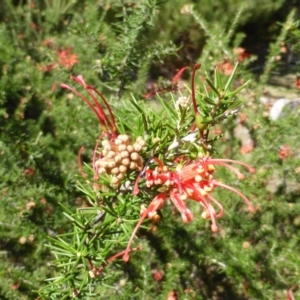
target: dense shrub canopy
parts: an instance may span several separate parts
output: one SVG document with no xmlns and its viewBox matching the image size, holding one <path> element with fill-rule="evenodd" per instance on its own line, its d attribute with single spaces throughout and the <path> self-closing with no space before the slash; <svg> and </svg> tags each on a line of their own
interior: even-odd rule
<svg viewBox="0 0 300 300">
<path fill-rule="evenodd" d="M 0 13 L 0 189 L 1 299 L 105 299 L 260 299 L 291 299 L 299 297 L 299 190 L 299 160 L 298 115 L 299 85 L 297 58 L 299 54 L 299 13 L 296 1 L 201 1 L 163 1 L 153 0 L 131 1 L 20 1 L 4 0 Z M 131 134 L 132 139 L 124 144 L 132 146 L 142 136 L 147 142 L 138 152 L 140 161 L 132 172 L 113 189 L 105 176 L 97 177 L 97 184 L 109 188 L 95 189 L 95 167 L 93 155 L 103 160 L 101 142 L 95 149 L 95 143 L 104 137 L 115 147 L 115 140 L 110 136 L 112 120 L 94 112 L 70 89 L 62 89 L 61 83 L 73 88 L 70 78 L 80 74 L 88 85 L 77 88 L 82 95 L 91 86 L 101 91 L 100 100 L 106 115 L 110 106 L 114 115 L 117 135 Z M 213 213 L 202 219 L 203 207 L 209 212 L 210 206 L 203 204 L 208 198 L 193 194 L 184 208 L 193 212 L 193 220 L 187 224 L 181 222 L 180 214 L 169 202 L 176 203 L 178 190 L 182 188 L 177 182 L 169 189 L 157 187 L 148 178 L 165 180 L 166 170 L 156 175 L 154 170 L 161 161 L 176 180 L 179 171 L 174 167 L 178 160 L 183 173 L 200 154 L 207 178 L 216 186 L 226 184 L 246 195 L 255 208 L 256 213 L 250 214 L 238 195 L 216 187 L 213 196 L 225 209 L 225 215 L 218 219 L 219 233 L 210 230 Z M 256 174 L 247 175 L 242 182 L 228 170 L 215 165 L 214 157 L 242 161 L 256 168 Z M 122 261 L 122 255 L 140 216 L 145 218 L 132 243 L 129 262 Z M 270 111 L 280 98 L 288 99 L 278 119 L 269 118 Z M 178 108 L 174 103 L 186 96 L 197 101 L 193 108 Z M 197 63 L 202 65 L 195 75 L 195 96 L 191 87 L 193 66 Z M 153 208 L 161 199 L 156 195 L 170 197 L 159 210 Z M 194 132 L 199 132 L 198 141 L 184 140 Z M 133 195 L 135 182 L 141 191 Z M 190 177 L 185 177 L 183 184 L 190 185 Z M 78 165 L 78 153 L 83 145 L 81 159 Z M 209 169 L 207 161 L 216 166 L 216 170 Z M 106 167 L 107 175 L 113 175 L 112 168 Z M 219 180 L 214 181 L 208 176 L 212 174 Z M 126 181 L 134 183 L 126 189 Z"/>
</svg>

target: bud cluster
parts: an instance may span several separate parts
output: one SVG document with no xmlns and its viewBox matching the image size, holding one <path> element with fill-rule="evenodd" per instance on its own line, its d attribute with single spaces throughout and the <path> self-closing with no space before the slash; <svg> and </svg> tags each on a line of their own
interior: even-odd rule
<svg viewBox="0 0 300 300">
<path fill-rule="evenodd" d="M 176 108 L 179 109 L 179 107 L 184 108 L 188 108 L 191 104 L 191 102 L 189 98 L 184 96 L 182 96 L 178 98 L 175 104 Z"/>
<path fill-rule="evenodd" d="M 131 138 L 127 135 L 118 135 L 116 139 L 112 140 L 106 140 L 102 141 L 102 157 L 95 162 L 95 165 L 98 169 L 98 174 L 105 174 L 112 175 L 111 185 L 116 188 L 120 185 L 126 174 L 128 170 L 136 170 L 141 171 L 143 167 L 143 162 L 142 158 L 139 153 L 146 144 L 142 137 L 137 138 L 134 144 L 131 144 Z"/>
</svg>

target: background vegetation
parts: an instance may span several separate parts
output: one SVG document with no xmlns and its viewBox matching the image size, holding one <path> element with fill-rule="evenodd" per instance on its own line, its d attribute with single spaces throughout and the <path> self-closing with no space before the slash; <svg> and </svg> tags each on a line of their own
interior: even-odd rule
<svg viewBox="0 0 300 300">
<path fill-rule="evenodd" d="M 154 233 L 144 229 L 140 233 L 143 243 L 143 250 L 132 257 L 129 263 L 123 263 L 123 273 L 98 283 L 98 296 L 87 296 L 81 299 L 121 298 L 126 299 L 289 299 L 300 297 L 299 282 L 299 246 L 300 207 L 299 202 L 300 130 L 298 124 L 299 114 L 297 101 L 276 120 L 268 118 L 272 105 L 280 98 L 299 100 L 298 64 L 299 46 L 299 1 L 244 1 L 240 0 L 208 1 L 157 1 L 153 0 L 131 1 L 61 1 L 55 0 L 33 1 L 20 1 L 4 0 L 0 13 L 0 218 L 0 260 L 0 299 L 53 299 L 38 291 L 47 285 L 46 279 L 55 276 L 57 269 L 48 246 L 49 237 L 72 231 L 72 223 L 63 213 L 67 209 L 72 212 L 83 203 L 83 193 L 75 187 L 78 173 L 77 154 L 82 144 L 87 149 L 93 149 L 99 126 L 84 104 L 74 99 L 60 88 L 59 83 L 68 82 L 70 74 L 83 74 L 87 82 L 96 86 L 104 93 L 120 117 L 131 96 L 141 99 L 155 88 L 172 89 L 171 79 L 180 68 L 202 62 L 201 72 L 211 72 L 216 65 L 222 73 L 230 72 L 236 61 L 240 62 L 237 78 L 241 81 L 251 80 L 251 85 L 242 94 L 244 107 L 237 117 L 223 121 L 221 129 L 225 134 L 218 150 L 219 155 L 247 162 L 257 169 L 257 174 L 239 186 L 260 209 L 255 215 L 247 214 L 239 203 L 221 191 L 219 195 L 228 209 L 224 218 L 220 221 L 221 233 L 212 234 L 204 220 L 196 219 L 187 226 L 167 214 Z M 220 171 L 219 176 L 235 185 L 235 179 Z M 88 162 L 93 150 L 87 150 L 84 159 Z M 184 82 L 188 81 L 189 71 L 182 76 Z M 112 263 L 107 272 L 113 274 L 115 269 Z M 146 98 L 147 104 L 156 102 L 151 98 Z"/>
</svg>

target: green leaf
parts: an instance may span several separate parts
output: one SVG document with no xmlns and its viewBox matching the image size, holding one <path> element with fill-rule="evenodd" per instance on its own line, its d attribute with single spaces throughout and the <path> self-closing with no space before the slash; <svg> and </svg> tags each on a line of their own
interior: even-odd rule
<svg viewBox="0 0 300 300">
<path fill-rule="evenodd" d="M 230 75 L 230 76 L 227 81 L 223 90 L 224 92 L 225 94 L 231 85 L 234 77 L 236 73 L 236 71 L 238 67 L 238 63 L 236 63 L 233 70 Z"/>
</svg>

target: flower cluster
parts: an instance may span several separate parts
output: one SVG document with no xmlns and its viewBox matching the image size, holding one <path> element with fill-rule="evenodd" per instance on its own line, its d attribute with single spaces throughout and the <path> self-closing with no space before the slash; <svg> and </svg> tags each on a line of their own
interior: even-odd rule
<svg viewBox="0 0 300 300">
<path fill-rule="evenodd" d="M 176 100 L 175 106 L 178 111 L 179 109 L 179 107 L 184 108 L 188 108 L 191 104 L 191 103 L 188 97 L 182 96 L 180 97 Z"/>
<path fill-rule="evenodd" d="M 43 63 L 38 65 L 37 67 L 40 71 L 45 72 L 50 72 L 61 67 L 70 70 L 79 62 L 78 57 L 78 55 L 73 52 L 72 48 L 67 48 L 57 49 L 57 47 L 53 39 L 46 39 L 42 44 L 42 45 L 48 47 L 47 51 L 53 51 L 56 53 L 53 53 L 53 57 L 56 57 L 55 61 L 52 62 L 47 64 Z"/>
<path fill-rule="evenodd" d="M 236 164 L 247 168 L 249 172 L 254 173 L 254 169 L 248 165 L 241 162 L 228 159 L 220 159 L 212 158 L 209 153 L 203 155 L 210 147 L 208 139 L 209 128 L 214 124 L 214 119 L 222 103 L 219 98 L 223 95 L 219 94 L 217 100 L 211 99 L 200 110 L 196 100 L 195 85 L 195 71 L 200 68 L 200 64 L 194 66 L 192 77 L 191 104 L 188 97 L 180 97 L 175 104 L 175 110 L 186 112 L 189 106 L 193 106 L 194 120 L 192 128 L 197 129 L 191 133 L 192 139 L 185 137 L 181 139 L 196 145 L 198 158 L 194 159 L 187 154 L 183 155 L 178 154 L 172 163 L 169 156 L 167 166 L 158 157 L 151 157 L 145 165 L 140 151 L 145 150 L 146 142 L 141 136 L 134 141 L 127 134 L 119 134 L 111 108 L 103 96 L 94 88 L 86 84 L 82 76 L 70 77 L 76 82 L 80 84 L 91 97 L 91 101 L 72 87 L 62 84 L 62 86 L 81 98 L 93 111 L 99 120 L 101 127 L 101 133 L 94 149 L 92 165 L 94 172 L 95 189 L 99 189 L 98 180 L 103 174 L 111 176 L 111 186 L 117 188 L 121 185 L 128 171 L 135 171 L 139 172 L 134 184 L 133 195 L 139 195 L 139 186 L 143 180 L 143 187 L 150 190 L 155 196 L 148 207 L 141 205 L 140 218 L 135 227 L 125 250 L 119 253 L 116 257 L 122 254 L 124 262 L 129 260 L 129 254 L 132 250 L 131 245 L 136 234 L 143 221 L 148 218 L 154 221 L 159 221 L 158 210 L 164 206 L 165 202 L 170 200 L 179 212 L 184 223 L 188 223 L 193 220 L 193 214 L 187 206 L 187 200 L 193 200 L 203 208 L 202 217 L 211 220 L 211 228 L 213 232 L 218 232 L 217 219 L 224 215 L 224 208 L 211 194 L 216 187 L 221 187 L 233 192 L 243 199 L 251 212 L 256 211 L 248 198 L 239 191 L 232 187 L 225 184 L 214 178 L 215 166 L 222 166 L 227 168 L 235 174 L 239 180 L 245 179 L 244 175 L 232 165 Z M 175 137 L 175 142 L 166 146 L 165 153 L 158 153 L 166 158 L 166 153 L 173 151 L 180 144 Z M 187 68 L 183 68 L 175 77 L 174 82 L 178 81 L 182 73 Z M 231 107 L 226 102 L 223 111 Z M 179 121 L 176 130 L 181 130 Z M 151 149 L 151 145 L 147 145 L 147 149 Z M 98 101 L 99 97 L 104 106 Z M 182 111 L 179 107 L 187 109 Z"/>
<path fill-rule="evenodd" d="M 102 141 L 102 148 L 101 157 L 95 161 L 95 167 L 99 175 L 104 174 L 112 175 L 111 184 L 114 187 L 118 187 L 121 183 L 125 176 L 128 170 L 134 170 L 141 171 L 143 167 L 143 162 L 142 158 L 139 153 L 146 144 L 142 137 L 138 137 L 135 142 L 136 143 L 131 144 L 131 138 L 127 135 L 118 135 L 115 139 Z"/>
<path fill-rule="evenodd" d="M 69 48 L 65 48 L 67 49 L 62 49 L 58 51 L 58 60 L 59 64 L 67 69 L 71 69 L 74 65 L 78 63 L 78 58 L 76 54 L 72 53 L 72 50 Z"/>
<path fill-rule="evenodd" d="M 130 170 L 136 170 L 140 171 L 143 167 L 143 161 L 139 153 L 145 145 L 145 142 L 142 137 L 138 137 L 133 145 L 131 139 L 128 135 L 122 135 L 118 133 L 115 118 L 110 106 L 106 100 L 100 92 L 91 86 L 87 85 L 81 75 L 77 76 L 78 77 L 71 76 L 71 79 L 80 84 L 87 92 L 92 99 L 91 101 L 75 89 L 65 84 L 61 84 L 62 87 L 69 90 L 83 100 L 91 108 L 98 119 L 101 127 L 101 133 L 94 149 L 92 165 L 94 173 L 95 189 L 99 188 L 97 181 L 99 180 L 99 176 L 104 174 L 111 175 L 111 186 L 117 188 L 125 177 L 125 174 Z M 79 153 L 79 164 L 81 170 L 81 162 L 80 157 L 84 148 L 82 147 Z M 100 140 L 102 143 L 102 147 L 98 148 Z M 98 98 L 105 104 L 101 105 Z"/>
<path fill-rule="evenodd" d="M 77 76 L 78 77 L 71 76 L 71 79 L 80 84 L 85 89 L 92 99 L 91 101 L 75 89 L 65 84 L 61 84 L 62 87 L 67 89 L 82 99 L 93 111 L 97 117 L 101 126 L 102 131 L 94 149 L 92 165 L 94 172 L 94 188 L 99 189 L 97 182 L 100 176 L 106 174 L 111 176 L 111 186 L 115 188 L 119 187 L 127 172 L 136 170 L 140 172 L 143 167 L 143 160 L 140 153 L 146 144 L 145 140 L 141 137 L 137 137 L 135 142 L 133 144 L 131 137 L 125 134 L 118 134 L 115 118 L 110 106 L 106 100 L 100 92 L 91 86 L 87 85 L 81 75 Z M 99 96 L 104 104 L 104 107 L 98 100 Z M 82 147 L 79 153 L 80 157 L 84 148 Z M 81 169 L 81 162 L 79 158 L 79 164 Z M 101 147 L 99 147 L 99 143 L 101 140 Z"/>
<path fill-rule="evenodd" d="M 248 165 L 241 162 L 228 159 L 214 159 L 207 155 L 191 162 L 187 162 L 183 165 L 177 166 L 175 170 L 171 171 L 157 158 L 152 158 L 159 165 L 154 169 L 147 167 L 145 171 L 140 174 L 136 181 L 133 193 L 138 195 L 139 191 L 138 185 L 141 178 L 144 177 L 146 187 L 150 188 L 160 186 L 164 187 L 164 191 L 159 193 L 150 204 L 147 209 L 143 209 L 141 213 L 141 217 L 133 232 L 125 253 L 123 257 L 123 261 L 128 261 L 131 244 L 136 233 L 145 218 L 156 220 L 157 211 L 162 207 L 167 199 L 170 199 L 181 215 L 182 221 L 186 223 L 190 222 L 193 218 L 193 214 L 186 206 L 186 200 L 193 200 L 200 204 L 203 208 L 202 218 L 210 219 L 212 223 L 211 228 L 214 233 L 218 231 L 216 219 L 222 217 L 224 213 L 223 207 L 210 193 L 217 187 L 222 187 L 235 193 L 243 199 L 251 212 L 256 212 L 248 198 L 239 191 L 232 187 L 222 183 L 214 178 L 213 175 L 217 165 L 226 167 L 235 173 L 239 180 L 246 178 L 239 170 L 230 164 L 238 164 L 247 168 L 249 172 L 256 172 L 253 168 Z"/>
</svg>

